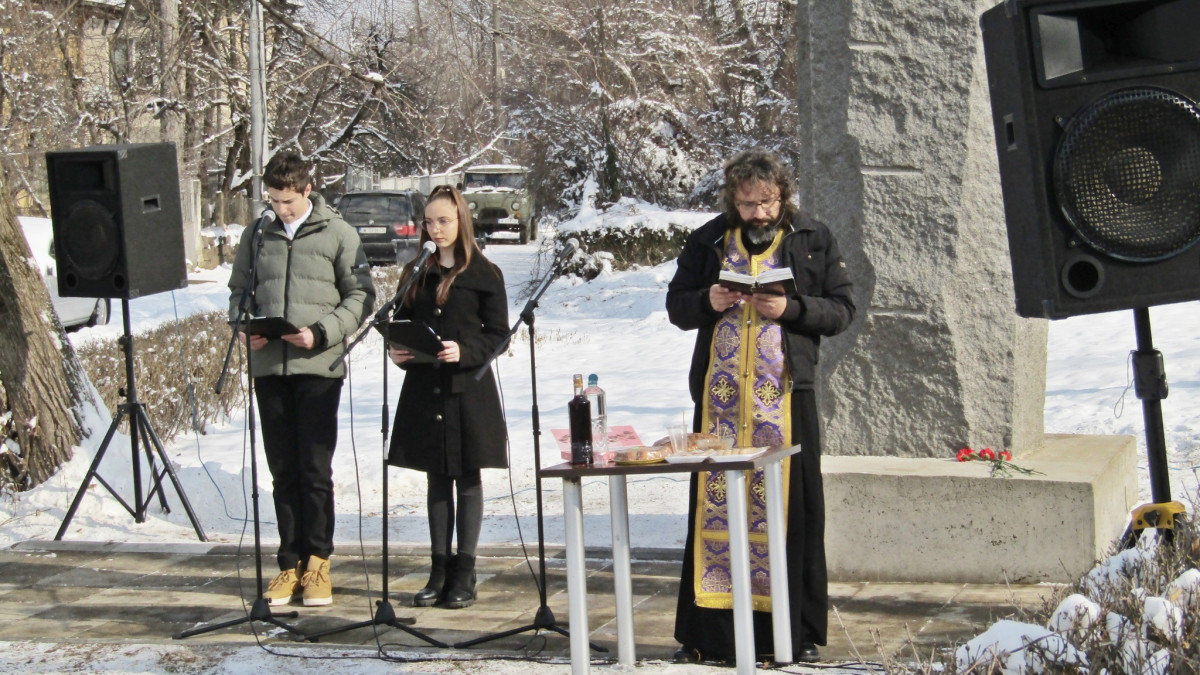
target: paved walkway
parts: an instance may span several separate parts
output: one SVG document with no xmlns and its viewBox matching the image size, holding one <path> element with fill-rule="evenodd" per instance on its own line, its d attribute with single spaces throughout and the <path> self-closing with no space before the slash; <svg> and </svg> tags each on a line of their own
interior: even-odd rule
<svg viewBox="0 0 1200 675">
<path fill-rule="evenodd" d="M 0 640 L 31 640 L 76 643 L 171 643 L 176 633 L 243 617 L 257 590 L 251 545 L 239 554 L 236 546 L 195 543 L 176 545 L 26 541 L 0 551 Z M 911 660 L 915 650 L 927 656 L 933 645 L 951 646 L 976 636 L 997 619 L 1040 607 L 1055 588 L 1037 585 L 832 583 L 829 645 L 820 651 L 829 662 Z M 408 606 L 413 592 L 423 586 L 428 570 L 427 558 L 413 549 L 393 547 L 389 566 L 391 601 L 398 617 L 415 619 L 411 629 L 450 646 L 533 623 L 541 602 L 530 566 L 513 547 L 480 550 L 478 600 L 473 607 L 458 611 Z M 672 638 L 679 550 L 634 550 L 635 633 L 639 660 L 669 660 L 677 645 Z M 300 617 L 286 620 L 306 635 L 369 620 L 382 588 L 380 546 L 367 546 L 365 560 L 346 546 L 331 561 L 336 603 L 328 608 L 293 607 Z M 615 659 L 616 639 L 612 594 L 613 579 L 607 549 L 588 550 L 591 640 L 612 650 L 596 657 Z M 568 656 L 568 640 L 552 632 L 530 630 L 454 651 L 506 659 L 536 653 L 539 657 Z M 271 641 L 291 641 L 285 632 L 257 620 L 192 636 L 185 642 L 233 645 L 255 643 L 255 630 Z M 547 550 L 547 604 L 564 628 L 567 615 L 565 559 L 561 548 Z M 387 650 L 436 653 L 442 650 L 407 631 L 381 625 L 378 638 Z M 319 640 L 324 645 L 375 646 L 376 630 L 366 627 L 332 634 Z M 274 575 L 273 556 L 266 556 L 264 585 Z"/>
</svg>

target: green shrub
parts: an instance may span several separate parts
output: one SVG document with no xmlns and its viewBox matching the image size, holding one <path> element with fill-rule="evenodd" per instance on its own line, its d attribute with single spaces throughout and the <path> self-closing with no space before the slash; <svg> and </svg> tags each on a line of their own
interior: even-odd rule
<svg viewBox="0 0 1200 675">
<path fill-rule="evenodd" d="M 611 271 L 623 271 L 639 266 L 655 266 L 677 258 L 691 229 L 672 223 L 666 228 L 651 228 L 640 222 L 633 225 L 616 228 L 600 227 L 587 231 L 576 231 L 569 235 L 579 241 L 581 253 L 564 263 L 563 272 L 591 280 L 607 268 Z M 560 235 L 559 242 L 566 240 Z"/>
<path fill-rule="evenodd" d="M 134 370 L 136 393 L 161 441 L 167 445 L 179 435 L 195 428 L 202 433 L 206 425 L 226 419 L 233 410 L 245 405 L 243 381 L 245 366 L 240 348 L 235 349 L 222 393 L 213 391 L 221 372 L 230 336 L 230 329 L 224 312 L 207 312 L 186 317 L 177 322 L 171 321 L 134 336 Z M 118 404 L 125 402 L 126 371 L 123 353 L 117 339 L 106 339 L 85 345 L 77 350 L 81 364 L 100 396 L 103 406 L 115 415 Z M 397 287 L 400 268 L 392 266 L 372 268 L 372 278 L 376 288 L 376 308 L 390 300 Z M 128 433 L 127 419 L 121 426 L 122 433 Z"/>
<path fill-rule="evenodd" d="M 221 395 L 214 391 L 223 364 L 230 334 L 225 314 L 221 312 L 207 312 L 186 317 L 177 322 L 168 322 L 133 337 L 135 391 L 161 441 L 166 444 L 181 433 L 196 429 L 201 432 L 206 424 L 224 418 L 244 400 L 241 372 L 242 363 L 235 352 Z M 98 392 L 104 407 L 115 415 L 119 404 L 125 402 L 126 372 L 124 355 L 117 338 L 90 343 L 76 350 L 81 364 Z M 128 418 L 122 424 L 121 432 L 128 433 Z"/>
</svg>

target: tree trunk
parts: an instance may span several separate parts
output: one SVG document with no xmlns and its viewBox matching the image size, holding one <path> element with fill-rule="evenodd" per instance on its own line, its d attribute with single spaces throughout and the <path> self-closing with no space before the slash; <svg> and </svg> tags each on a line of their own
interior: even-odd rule
<svg viewBox="0 0 1200 675">
<path fill-rule="evenodd" d="M 19 446 L 17 452 L 0 452 L 0 463 L 17 490 L 26 490 L 45 482 L 71 456 L 82 435 L 81 412 L 85 404 L 95 405 L 86 377 L 50 303 L 49 295 L 18 223 L 9 190 L 0 184 L 0 345 L 0 378 L 12 416 L 12 428 Z"/>
</svg>

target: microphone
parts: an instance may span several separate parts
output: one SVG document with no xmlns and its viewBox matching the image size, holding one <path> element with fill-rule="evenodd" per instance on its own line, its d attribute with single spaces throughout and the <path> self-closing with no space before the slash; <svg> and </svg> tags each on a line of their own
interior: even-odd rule
<svg viewBox="0 0 1200 675">
<path fill-rule="evenodd" d="M 255 228 L 261 230 L 261 228 L 273 222 L 277 217 L 276 213 L 272 210 L 266 208 L 255 223 Z"/>
<path fill-rule="evenodd" d="M 557 254 L 552 267 L 556 267 L 562 262 L 573 255 L 579 248 L 579 241 L 573 237 L 567 240 L 562 248 Z"/>
<path fill-rule="evenodd" d="M 267 209 L 266 208 L 254 225 L 255 235 L 254 235 L 258 242 L 260 249 L 262 245 L 262 228 L 275 220 L 277 216 L 273 210 Z"/>
<path fill-rule="evenodd" d="M 393 298 L 376 312 L 376 322 L 385 321 L 393 309 L 403 298 L 412 284 L 416 281 L 417 275 L 423 272 L 423 267 L 437 248 L 436 244 L 432 241 L 426 241 L 419 255 L 414 261 L 411 273 Z"/>
<path fill-rule="evenodd" d="M 425 242 L 419 255 L 413 265 L 413 272 L 414 274 L 422 268 L 433 253 L 436 251 L 437 247 L 435 243 L 431 240 Z"/>
</svg>

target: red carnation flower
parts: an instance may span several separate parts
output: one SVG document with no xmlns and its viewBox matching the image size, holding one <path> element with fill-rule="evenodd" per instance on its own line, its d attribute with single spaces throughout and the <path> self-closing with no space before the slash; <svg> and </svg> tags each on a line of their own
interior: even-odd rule
<svg viewBox="0 0 1200 675">
<path fill-rule="evenodd" d="M 981 459 L 994 460 L 996 456 L 993 450 L 989 448 L 985 448 L 979 451 L 979 455 Z"/>
<path fill-rule="evenodd" d="M 972 459 L 974 452 L 971 448 L 962 448 L 956 453 L 957 461 L 962 462 L 968 461 Z"/>
<path fill-rule="evenodd" d="M 999 454 L 999 459 L 1007 461 L 1011 461 L 1012 457 L 1010 453 L 1006 450 L 1001 450 Z"/>
</svg>

